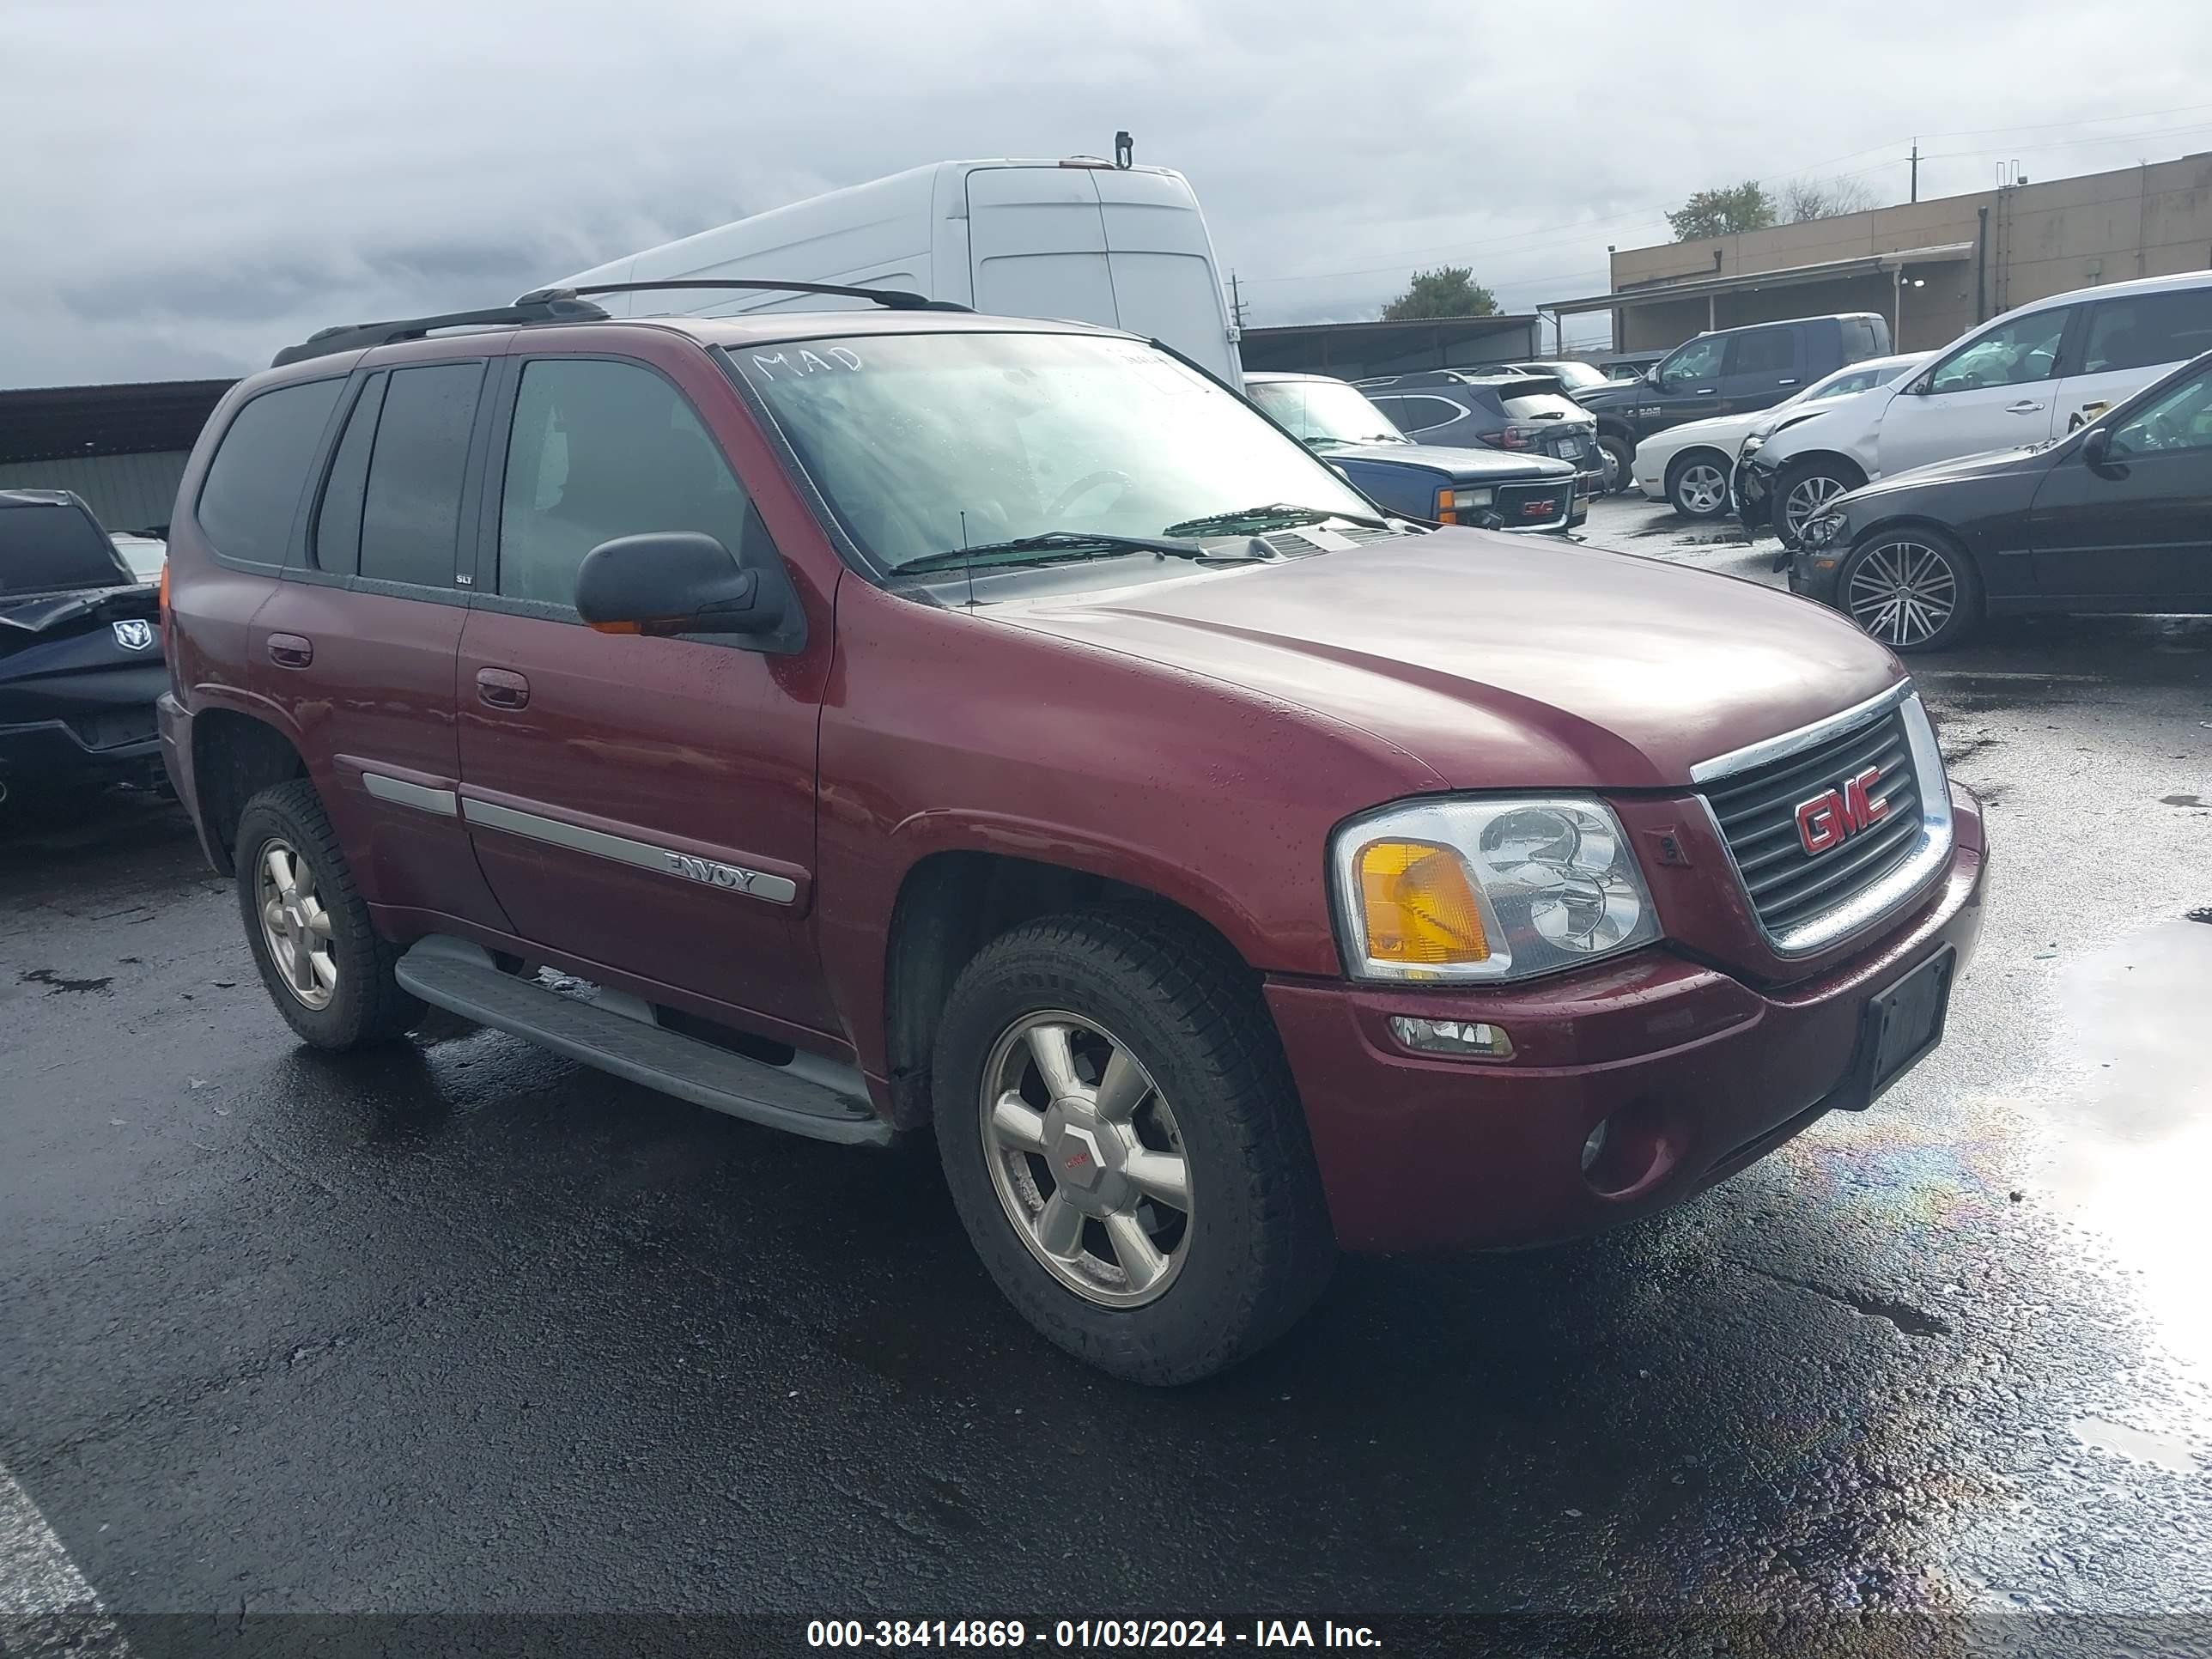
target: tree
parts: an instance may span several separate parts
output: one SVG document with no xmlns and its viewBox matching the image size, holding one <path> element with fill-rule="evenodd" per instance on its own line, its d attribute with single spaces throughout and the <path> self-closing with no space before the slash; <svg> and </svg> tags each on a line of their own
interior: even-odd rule
<svg viewBox="0 0 2212 1659">
<path fill-rule="evenodd" d="M 1768 228 L 1777 222 L 1777 210 L 1773 198 L 1759 181 L 1751 179 L 1733 186 L 1696 192 L 1680 209 L 1666 214 L 1676 240 L 1684 241 L 1723 236 Z"/>
<path fill-rule="evenodd" d="M 1795 179 L 1784 185 L 1779 213 L 1783 222 L 1794 223 L 1863 211 L 1876 206 L 1876 193 L 1864 179 L 1846 178 L 1825 180 Z"/>
<path fill-rule="evenodd" d="M 1471 268 L 1447 266 L 1413 273 L 1407 290 L 1383 307 L 1381 315 L 1382 321 L 1498 315 L 1498 307 L 1492 291 L 1474 282 Z"/>
</svg>

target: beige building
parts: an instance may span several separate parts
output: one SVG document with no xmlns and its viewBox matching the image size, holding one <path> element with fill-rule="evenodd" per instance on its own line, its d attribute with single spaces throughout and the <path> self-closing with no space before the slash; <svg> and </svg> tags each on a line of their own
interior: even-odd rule
<svg viewBox="0 0 2212 1659">
<path fill-rule="evenodd" d="M 2032 300 L 2104 283 L 2212 268 L 2212 152 L 2164 162 L 1879 209 L 1729 236 L 1613 252 L 1610 293 L 1542 306 L 1553 318 L 1611 311 L 1618 350 L 1668 349 L 1705 330 L 1839 312 L 1876 311 L 1889 319 L 1899 350 L 1938 348 L 1983 319 Z"/>
</svg>

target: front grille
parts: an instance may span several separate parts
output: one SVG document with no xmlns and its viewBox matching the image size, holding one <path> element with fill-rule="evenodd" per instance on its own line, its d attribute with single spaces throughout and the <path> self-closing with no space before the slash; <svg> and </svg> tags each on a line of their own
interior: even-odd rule
<svg viewBox="0 0 2212 1659">
<path fill-rule="evenodd" d="M 1902 711 L 1893 707 L 1878 718 L 1805 750 L 1716 781 L 1704 792 L 1744 883 L 1758 919 L 1770 935 L 1781 936 L 1850 902 L 1910 860 L 1921 844 L 1926 826 Z M 1817 854 L 1806 852 L 1799 830 L 1797 808 L 1871 767 L 1882 775 L 1870 793 L 1887 800 L 1887 812 L 1871 824 Z"/>
<path fill-rule="evenodd" d="M 1571 480 L 1552 484 L 1500 485 L 1494 490 L 1492 507 L 1508 530 L 1553 525 L 1563 520 L 1568 513 L 1574 485 Z"/>
</svg>

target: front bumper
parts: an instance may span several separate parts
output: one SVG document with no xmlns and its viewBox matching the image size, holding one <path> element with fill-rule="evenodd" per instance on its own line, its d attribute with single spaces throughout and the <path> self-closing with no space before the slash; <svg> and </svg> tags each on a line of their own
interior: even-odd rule
<svg viewBox="0 0 2212 1659">
<path fill-rule="evenodd" d="M 1756 453 L 1740 458 L 1732 471 L 1730 483 L 1732 503 L 1739 520 L 1750 530 L 1770 523 L 1776 468 L 1763 462 L 1763 456 Z"/>
<path fill-rule="evenodd" d="M 1790 592 L 1832 608 L 1841 609 L 1839 596 L 1841 568 L 1849 550 L 1842 537 L 1818 552 L 1800 548 L 1792 556 L 1788 569 L 1788 585 Z"/>
<path fill-rule="evenodd" d="M 1963 969 L 1979 933 L 1985 855 L 1977 803 L 1954 785 L 1954 847 L 1946 872 L 1866 950 L 1802 982 L 1764 989 L 1661 947 L 1577 974 L 1497 991 L 1436 991 L 1273 980 L 1265 992 L 1298 1085 L 1339 1243 L 1362 1252 L 1516 1248 L 1589 1233 L 1681 1201 L 1772 1150 L 1828 1110 L 1850 1068 L 1868 999 L 1948 947 Z M 1391 1014 L 1494 1023 L 1505 1028 L 1516 1049 L 1510 1060 L 1444 1060 L 1404 1050 L 1389 1031 Z M 1650 1170 L 1631 1188 L 1602 1192 L 1582 1172 L 1583 1146 L 1600 1122 L 1623 1126 L 1652 1151 Z"/>
</svg>

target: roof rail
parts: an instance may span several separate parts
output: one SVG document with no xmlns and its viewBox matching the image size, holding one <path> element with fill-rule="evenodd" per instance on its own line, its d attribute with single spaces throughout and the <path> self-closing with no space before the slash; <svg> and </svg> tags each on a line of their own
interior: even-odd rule
<svg viewBox="0 0 2212 1659">
<path fill-rule="evenodd" d="M 587 295 L 675 289 L 779 291 L 863 299 L 894 310 L 933 310 L 968 313 L 971 308 L 951 301 L 933 299 L 910 291 L 817 283 L 757 279 L 677 278 L 541 289 L 525 295 L 516 302 L 520 306 L 539 302 L 554 303 Z"/>
<path fill-rule="evenodd" d="M 393 342 L 422 337 L 434 330 L 456 327 L 608 319 L 608 313 L 600 307 L 556 292 L 526 295 L 510 306 L 413 319 L 337 325 L 319 331 L 303 343 L 281 349 L 272 361 L 272 368 L 343 351 L 362 349 Z"/>
</svg>

